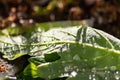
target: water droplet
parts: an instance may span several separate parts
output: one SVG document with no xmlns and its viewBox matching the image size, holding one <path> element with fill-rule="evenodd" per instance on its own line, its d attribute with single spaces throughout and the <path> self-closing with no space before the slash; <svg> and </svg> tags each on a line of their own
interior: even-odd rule
<svg viewBox="0 0 120 80">
<path fill-rule="evenodd" d="M 96 49 L 97 47 L 97 43 L 94 42 L 93 45 Z"/>
<path fill-rule="evenodd" d="M 68 53 L 70 50 L 70 44 L 68 44 L 70 43 L 66 44 L 66 46 L 65 46 Z M 63 49 L 63 51 L 64 51 L 64 50 Z"/>
<path fill-rule="evenodd" d="M 89 80 L 93 79 L 92 78 L 92 75 L 89 75 Z"/>
<path fill-rule="evenodd" d="M 65 73 L 61 74 L 61 78 L 63 75 L 64 77 L 68 77 L 70 75 L 68 73 Z"/>
<path fill-rule="evenodd" d="M 96 76 L 94 72 L 93 74 L 89 75 L 89 80 L 96 80 Z"/>
<path fill-rule="evenodd" d="M 82 71 L 83 72 L 87 71 L 83 68 Z"/>
<path fill-rule="evenodd" d="M 117 71 L 113 74 L 115 75 L 115 79 L 118 80 L 120 79 L 119 71 Z"/>
<path fill-rule="evenodd" d="M 80 61 L 80 59 L 79 55 L 75 54 L 77 55 L 73 56 L 73 60 Z"/>
<path fill-rule="evenodd" d="M 77 74 L 77 72 L 76 71 L 72 71 L 71 73 L 71 77 L 75 77 Z"/>
<path fill-rule="evenodd" d="M 110 78 L 110 71 L 105 71 L 105 80 L 109 80 Z"/>
<path fill-rule="evenodd" d="M 105 80 L 108 80 L 108 77 L 105 77 Z"/>
</svg>

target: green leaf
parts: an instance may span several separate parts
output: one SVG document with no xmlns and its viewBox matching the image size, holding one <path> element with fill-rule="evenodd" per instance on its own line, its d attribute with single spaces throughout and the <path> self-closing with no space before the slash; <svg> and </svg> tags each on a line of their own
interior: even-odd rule
<svg viewBox="0 0 120 80">
<path fill-rule="evenodd" d="M 104 76 L 104 77 L 99 74 L 100 73 L 104 73 L 104 71 L 109 70 L 113 70 L 113 66 L 114 67 L 114 71 L 117 70 L 119 70 L 120 53 L 119 48 L 120 50 L 120 45 L 119 47 L 120 42 L 118 39 L 102 31 L 98 30 L 88 27 L 82 27 L 78 28 L 68 28 L 63 30 L 59 29 L 59 30 L 56 29 L 50 30 L 44 33 L 44 35 L 48 35 L 47 38 L 42 38 L 46 40 L 43 41 L 49 40 L 46 42 L 51 42 L 51 44 L 56 44 L 56 46 L 61 45 L 58 47 L 54 47 L 53 51 L 57 51 L 60 56 L 60 59 L 54 62 L 48 63 L 44 63 L 39 65 L 38 68 L 38 76 L 47 79 L 53 79 L 59 77 L 68 77 L 67 80 L 77 80 L 81 79 L 83 80 L 87 80 L 89 79 L 89 75 L 92 74 L 92 71 L 94 68 L 97 73 L 94 74 L 97 76 L 98 80 L 104 79 L 105 75 Z M 49 39 L 49 36 L 54 36 L 57 41 L 58 39 L 58 42 L 53 41 L 55 40 Z M 51 49 L 48 53 L 52 53 Z M 81 71 L 85 69 L 85 73 L 84 71 Z M 67 72 L 66 69 L 66 68 L 68 68 Z M 74 32 L 72 31 L 73 29 L 74 31 Z M 114 77 L 110 78 L 113 79 L 113 78 Z M 53 32 L 55 33 L 52 33 Z M 45 74 L 47 75 L 44 75 Z M 83 76 L 84 75 L 86 76 Z"/>
<path fill-rule="evenodd" d="M 63 24 L 62 25 L 58 27 L 65 27 L 66 25 L 66 28 L 68 23 L 69 25 L 67 26 L 78 25 L 82 22 L 78 21 L 63 21 L 63 22 L 47 23 L 43 23 L 36 25 L 34 28 L 30 27 L 29 29 L 29 27 L 24 30 L 23 28 L 10 28 L 6 29 L 7 32 L 8 33 L 2 36 L 0 36 L 0 53 L 1 51 L 4 55 L 4 58 L 8 58 L 9 60 L 13 60 L 15 56 L 16 55 L 20 53 L 23 53 L 24 56 L 24 54 L 27 55 L 25 54 L 31 55 L 35 55 L 35 53 L 40 53 L 41 55 L 41 51 L 43 51 L 45 49 L 48 47 L 46 42 L 45 44 L 43 40 L 45 39 L 41 40 L 41 38 L 46 37 L 44 38 L 48 37 L 47 36 L 45 37 L 44 34 L 45 31 L 48 26 L 48 29 L 47 30 L 53 27 L 57 27 L 59 24 Z M 9 36 L 11 35 L 14 35 L 19 34 L 18 30 L 19 31 L 26 34 L 23 35 L 13 36 Z M 48 36 L 49 38 L 54 39 L 58 39 L 53 36 Z M 11 32 L 15 32 L 13 34 L 9 33 Z M 51 44 L 49 47 L 52 46 Z M 38 49 L 42 48 L 41 49 L 41 50 Z M 4 30 L 0 31 L 1 32 Z M 45 47 L 46 47 L 46 48 L 43 48 Z M 12 31 L 13 30 L 15 31 Z"/>
<path fill-rule="evenodd" d="M 13 61 L 14 60 L 26 54 L 21 53 L 18 53 L 13 57 Z M 5 56 L 4 55 L 4 57 L 5 57 Z M 6 56 L 6 58 L 7 58 L 7 57 Z"/>
<path fill-rule="evenodd" d="M 19 74 L 17 78 L 17 80 L 44 80 L 46 79 L 38 78 L 39 77 L 34 78 L 30 75 L 31 76 L 27 75 L 23 75 L 25 74 L 23 72 Z M 9 79 L 8 78 L 8 80 L 9 80 Z"/>
<path fill-rule="evenodd" d="M 26 54 L 27 48 L 26 50 L 26 45 L 25 47 L 23 43 L 25 42 L 21 40 L 23 40 L 23 37 L 21 36 L 14 37 L 8 36 L 9 37 L 3 36 L 1 36 L 0 39 L 0 52 L 2 52 L 4 54 L 3 57 L 8 59 L 11 60 L 18 58 Z"/>
<path fill-rule="evenodd" d="M 59 53 L 61 58 L 61 59 L 58 60 L 54 62 L 48 63 L 44 63 L 38 66 L 38 76 L 46 79 L 53 79 L 57 77 L 70 77 L 66 80 L 69 80 L 69 79 L 70 78 L 70 80 L 80 80 L 78 79 L 87 80 L 89 79 L 89 75 L 92 74 L 92 70 L 93 68 L 97 71 L 99 72 L 100 71 L 110 70 L 112 66 L 118 66 L 120 62 L 119 63 L 120 59 L 120 53 L 119 51 L 117 51 L 110 49 L 109 50 L 105 48 L 101 47 L 95 47 L 91 45 L 86 44 L 74 43 L 69 46 L 69 51 Z M 97 73 L 95 73 L 95 74 L 101 76 Z M 114 54 L 115 56 L 112 55 Z M 84 75 L 85 77 L 82 76 Z M 117 57 L 118 55 L 119 57 Z"/>
<path fill-rule="evenodd" d="M 91 79 L 95 78 L 93 77 L 95 74 L 96 79 L 99 80 L 104 80 L 105 76 L 109 74 L 104 71 L 111 71 L 112 74 L 115 71 L 120 70 L 120 40 L 100 30 L 95 29 L 90 27 L 82 26 L 78 26 L 66 27 L 62 28 L 62 27 L 55 28 L 58 26 L 53 26 L 54 28 L 49 27 L 51 26 L 49 25 L 45 25 L 47 27 L 44 27 L 44 25 L 40 25 L 41 26 L 32 31 L 30 30 L 29 32 L 22 36 L 18 36 L 14 37 L 10 36 L 6 37 L 7 36 L 0 36 L 0 50 L 4 55 L 4 57 L 9 59 L 10 60 L 16 59 L 17 58 L 21 56 L 20 52 L 23 55 L 30 55 L 31 57 L 28 62 L 33 63 L 33 64 L 28 65 L 25 69 L 23 74 L 32 76 L 34 78 L 38 77 L 43 78 L 48 80 L 51 79 L 56 79 L 65 77 L 66 79 L 67 80 L 80 80 L 78 79 L 85 80 Z M 111 77 L 110 76 L 110 80 L 114 80 L 115 76 Z"/>
<path fill-rule="evenodd" d="M 38 77 L 36 71 L 37 73 L 37 66 L 35 64 L 31 63 L 24 69 L 24 75 L 30 76 L 34 78 L 37 78 Z"/>
<path fill-rule="evenodd" d="M 47 54 L 43 55 L 45 56 L 45 61 L 50 62 L 52 62 L 61 58 L 60 57 L 56 52 L 51 54 Z"/>
</svg>

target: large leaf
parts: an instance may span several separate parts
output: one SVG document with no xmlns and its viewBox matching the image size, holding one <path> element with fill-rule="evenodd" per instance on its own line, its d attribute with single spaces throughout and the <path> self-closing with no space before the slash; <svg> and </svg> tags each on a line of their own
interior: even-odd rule
<svg viewBox="0 0 120 80">
<path fill-rule="evenodd" d="M 7 27 L 9 28 L 0 31 L 2 34 L 0 37 L 0 51 L 4 53 L 5 54 L 4 57 L 9 59 L 10 60 L 16 59 L 17 58 L 23 55 L 33 53 L 33 51 L 31 52 L 30 50 L 34 49 L 33 48 L 37 51 L 38 50 L 40 46 L 38 45 L 33 46 L 35 45 L 31 43 L 35 43 L 39 44 L 43 43 L 41 41 L 42 32 L 45 31 L 49 30 L 50 28 L 57 27 L 66 27 L 70 26 L 79 25 L 83 22 L 89 23 L 87 22 L 89 21 L 63 21 L 61 22 L 47 23 L 43 23 L 37 24 L 34 28 L 32 27 L 28 27 L 22 28 L 24 27 L 20 27 L 16 28 L 18 27 L 13 28 Z M 10 35 L 17 35 L 22 33 L 26 34 L 23 36 L 16 36 L 18 37 L 14 36 L 14 37 Z M 5 36 L 3 36 L 4 33 Z"/>
<path fill-rule="evenodd" d="M 55 45 L 54 49 L 47 52 L 48 54 L 53 53 L 53 50 L 59 54 L 61 58 L 59 60 L 49 63 L 44 63 L 39 65 L 38 68 L 38 76 L 47 79 L 53 79 L 57 77 L 68 77 L 67 80 L 77 80 L 81 79 L 82 80 L 87 80 L 91 78 L 89 76 L 94 74 L 98 80 L 104 79 L 106 76 L 100 75 L 106 72 L 103 72 L 107 70 L 109 71 L 119 70 L 120 56 L 120 50 L 119 52 L 120 46 L 119 47 L 120 41 L 112 36 L 99 30 L 94 29 L 89 27 L 83 27 L 77 28 L 77 27 L 75 28 L 67 28 L 63 30 L 59 29 L 53 29 L 44 33 L 47 37 L 48 38 L 42 38 L 43 42 L 44 41 L 50 42 Z M 109 79 L 112 80 L 116 78 L 112 77 Z M 57 40 L 52 40 L 53 37 Z M 58 47 L 56 50 L 56 46 Z M 52 39 L 51 36 L 53 36 Z M 58 42 L 55 41 L 59 40 L 58 41 Z M 57 46 L 60 45 L 59 47 Z M 93 72 L 95 71 L 96 73 Z M 93 76 L 92 78 L 94 78 Z"/>
<path fill-rule="evenodd" d="M 79 79 L 83 80 L 87 80 L 92 78 L 88 76 L 95 74 L 95 75 L 98 79 L 99 80 L 103 79 L 105 77 L 102 73 L 107 70 L 109 71 L 120 70 L 120 50 L 119 52 L 120 46 L 120 40 L 104 32 L 90 27 L 86 27 L 78 26 L 79 27 L 73 26 L 75 27 L 59 28 L 54 28 L 49 30 L 44 30 L 40 28 L 39 27 L 37 31 L 29 32 L 31 33 L 24 35 L 26 36 L 10 37 L 12 36 L 6 37 L 2 37 L 1 35 L 0 46 L 0 51 L 3 52 L 5 58 L 7 58 L 11 60 L 13 60 L 23 55 L 29 55 L 34 57 L 29 59 L 29 61 L 37 65 L 37 70 L 34 70 L 31 66 L 31 69 L 30 69 L 30 65 L 25 69 L 24 74 L 26 75 L 30 73 L 31 72 L 35 72 L 35 76 L 33 75 L 31 76 L 36 77 L 36 73 L 38 78 L 39 77 L 47 79 L 52 79 L 60 77 L 68 77 L 67 80 L 79 80 Z M 27 70 L 32 70 L 30 72 L 28 71 Z"/>
<path fill-rule="evenodd" d="M 58 77 L 69 77 L 68 80 L 70 79 L 71 80 L 79 80 L 79 79 L 83 80 L 87 80 L 89 79 L 89 75 L 92 75 L 92 71 L 96 70 L 95 71 L 95 75 L 97 75 L 102 76 L 100 75 L 99 75 L 99 71 L 101 72 L 107 70 L 112 70 L 112 69 L 114 66 L 116 71 L 117 70 L 119 69 L 120 57 L 120 53 L 113 50 L 109 50 L 101 47 L 97 48 L 91 45 L 74 43 L 69 46 L 69 50 L 68 51 L 57 53 L 60 54 L 61 59 L 58 60 L 54 62 L 48 63 L 44 63 L 38 66 L 38 76 L 46 79 L 52 79 Z M 84 74 L 84 78 L 83 76 Z M 100 78 L 99 80 L 101 80 Z"/>
</svg>

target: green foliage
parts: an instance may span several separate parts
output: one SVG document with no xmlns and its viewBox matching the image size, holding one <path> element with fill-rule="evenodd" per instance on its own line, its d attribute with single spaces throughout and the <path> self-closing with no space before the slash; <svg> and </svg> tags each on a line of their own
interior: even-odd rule
<svg viewBox="0 0 120 80">
<path fill-rule="evenodd" d="M 24 69 L 24 75 L 30 76 L 34 78 L 38 77 L 37 76 L 37 66 L 35 64 L 31 63 Z"/>
<path fill-rule="evenodd" d="M 51 54 L 47 54 L 43 55 L 45 56 L 45 61 L 48 62 L 52 62 L 61 58 L 60 57 L 56 52 Z"/>
<path fill-rule="evenodd" d="M 19 76 L 18 79 L 23 79 L 28 80 L 26 79 L 30 78 L 34 80 L 38 79 L 39 80 L 41 79 L 46 80 L 54 80 L 58 79 L 63 80 L 87 80 L 91 79 L 96 78 L 96 80 L 104 80 L 104 79 L 108 74 L 104 71 L 109 71 L 112 73 L 108 75 L 114 75 L 114 72 L 118 70 L 119 72 L 120 68 L 120 40 L 102 31 L 89 27 L 80 26 L 68 27 L 60 28 L 62 27 L 55 28 L 47 27 L 43 27 L 44 24 L 41 24 L 42 27 L 38 27 L 32 31 L 29 32 L 24 35 L 18 36 L 13 36 L 15 37 L 10 36 L 6 37 L 7 36 L 1 36 L 0 39 L 0 51 L 5 55 L 2 57 L 9 59 L 9 60 L 13 60 L 22 56 L 23 55 L 28 55 L 32 56 L 28 59 L 30 63 Z M 117 78 L 113 76 L 111 77 L 106 77 L 110 79 L 108 80 L 113 80 Z"/>
</svg>

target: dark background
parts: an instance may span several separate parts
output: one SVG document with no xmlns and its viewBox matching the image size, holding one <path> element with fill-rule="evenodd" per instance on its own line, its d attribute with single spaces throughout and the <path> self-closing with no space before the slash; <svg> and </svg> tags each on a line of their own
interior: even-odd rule
<svg viewBox="0 0 120 80">
<path fill-rule="evenodd" d="M 91 27 L 94 27 L 98 29 L 100 29 L 117 37 L 120 38 L 120 4 L 120 0 L 0 0 L 0 27 L 1 29 L 5 28 L 9 26 L 14 27 L 17 25 L 24 26 L 28 26 L 32 24 L 33 25 L 37 23 L 48 22 L 58 21 L 71 20 L 83 20 L 90 19 L 95 24 Z"/>
</svg>

